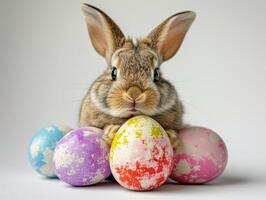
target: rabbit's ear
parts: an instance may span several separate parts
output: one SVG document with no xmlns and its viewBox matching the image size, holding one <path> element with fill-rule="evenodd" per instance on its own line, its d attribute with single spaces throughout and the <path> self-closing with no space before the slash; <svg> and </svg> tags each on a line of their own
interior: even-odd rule
<svg viewBox="0 0 266 200">
<path fill-rule="evenodd" d="M 196 16 L 195 12 L 190 11 L 186 11 L 186 12 L 179 13 L 172 16 L 167 19 L 158 26 L 149 34 L 147 38 L 150 43 L 151 47 L 156 49 L 156 50 L 162 57 L 163 61 L 165 61 L 173 57 L 181 45 L 184 38 L 189 28 Z"/>
<path fill-rule="evenodd" d="M 85 18 L 91 40 L 94 47 L 98 53 L 107 59 L 110 59 L 110 57 L 115 50 L 120 46 L 124 38 L 124 36 L 121 30 L 109 16 L 99 9 L 87 4 L 83 4 L 82 3 L 81 8 L 85 16 Z"/>
</svg>

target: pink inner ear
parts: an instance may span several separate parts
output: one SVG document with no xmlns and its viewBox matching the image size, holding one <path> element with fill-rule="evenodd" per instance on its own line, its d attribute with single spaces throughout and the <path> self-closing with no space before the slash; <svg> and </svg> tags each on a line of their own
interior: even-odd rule
<svg viewBox="0 0 266 200">
<path fill-rule="evenodd" d="M 164 60 L 170 59 L 173 55 L 174 56 L 177 51 L 181 45 L 185 35 L 188 29 L 189 24 L 184 21 L 185 22 L 179 23 L 175 23 L 172 25 L 171 26 L 166 35 L 161 47 L 161 53 L 163 56 Z"/>
<path fill-rule="evenodd" d="M 103 28 L 99 25 L 100 23 L 96 20 L 92 18 L 89 20 L 87 20 L 87 23 L 89 23 L 89 26 L 88 26 L 90 34 L 90 37 L 93 45 L 96 50 L 100 55 L 105 56 L 106 51 L 107 47 L 107 43 L 106 42 L 104 33 Z"/>
</svg>

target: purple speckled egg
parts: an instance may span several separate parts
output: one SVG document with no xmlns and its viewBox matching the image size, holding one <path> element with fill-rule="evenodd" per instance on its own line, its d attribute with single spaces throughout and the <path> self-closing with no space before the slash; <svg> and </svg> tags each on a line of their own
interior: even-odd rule
<svg viewBox="0 0 266 200">
<path fill-rule="evenodd" d="M 71 185 L 76 186 L 84 186 L 94 184 L 99 182 L 105 179 L 110 175 L 109 159 L 109 153 L 110 149 L 109 145 L 105 143 L 102 139 L 103 131 L 100 129 L 92 127 L 84 127 L 73 130 L 63 137 L 57 144 L 54 153 L 53 162 L 54 170 L 59 179 Z"/>
</svg>

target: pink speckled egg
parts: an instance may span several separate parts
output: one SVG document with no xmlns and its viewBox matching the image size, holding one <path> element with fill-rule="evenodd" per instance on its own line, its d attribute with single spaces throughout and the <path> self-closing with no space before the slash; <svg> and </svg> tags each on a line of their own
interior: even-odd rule
<svg viewBox="0 0 266 200">
<path fill-rule="evenodd" d="M 110 152 L 110 165 L 113 176 L 117 180 L 119 184 L 128 189 L 140 191 L 155 189 L 164 183 L 172 171 L 173 165 L 173 151 L 168 136 L 160 124 L 151 118 L 141 115 L 142 116 L 137 116 L 130 119 L 119 129 L 113 141 Z"/>
<path fill-rule="evenodd" d="M 170 177 L 175 180 L 181 183 L 190 184 L 200 184 L 208 182 L 219 176 L 223 171 L 227 163 L 228 156 L 227 153 L 227 149 L 223 141 L 216 133 L 209 129 L 201 127 L 191 127 L 180 130 L 179 135 L 181 143 L 174 151 L 174 161 L 175 159 L 174 167 L 172 173 Z"/>
</svg>

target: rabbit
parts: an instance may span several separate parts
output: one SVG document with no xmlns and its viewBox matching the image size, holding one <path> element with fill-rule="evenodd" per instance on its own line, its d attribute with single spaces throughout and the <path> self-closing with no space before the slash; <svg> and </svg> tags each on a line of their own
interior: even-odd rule
<svg viewBox="0 0 266 200">
<path fill-rule="evenodd" d="M 137 115 L 145 115 L 149 116 L 158 122 L 166 131 L 169 137 L 172 147 L 177 147 L 179 141 L 177 135 L 178 130 L 184 126 L 183 119 L 184 110 L 174 86 L 162 76 L 160 69 L 163 62 L 168 60 L 174 56 L 179 48 L 190 26 L 196 17 L 195 13 L 191 11 L 187 11 L 175 14 L 169 17 L 149 33 L 147 37 L 139 38 L 134 41 L 131 38 L 125 37 L 121 30 L 109 16 L 99 9 L 91 5 L 86 4 L 82 4 L 81 9 L 85 17 L 89 35 L 93 46 L 98 53 L 106 59 L 107 67 L 104 71 L 92 84 L 83 100 L 80 111 L 79 126 L 92 126 L 100 128 L 104 130 L 103 139 L 110 144 L 121 125 L 130 118 Z"/>
</svg>

